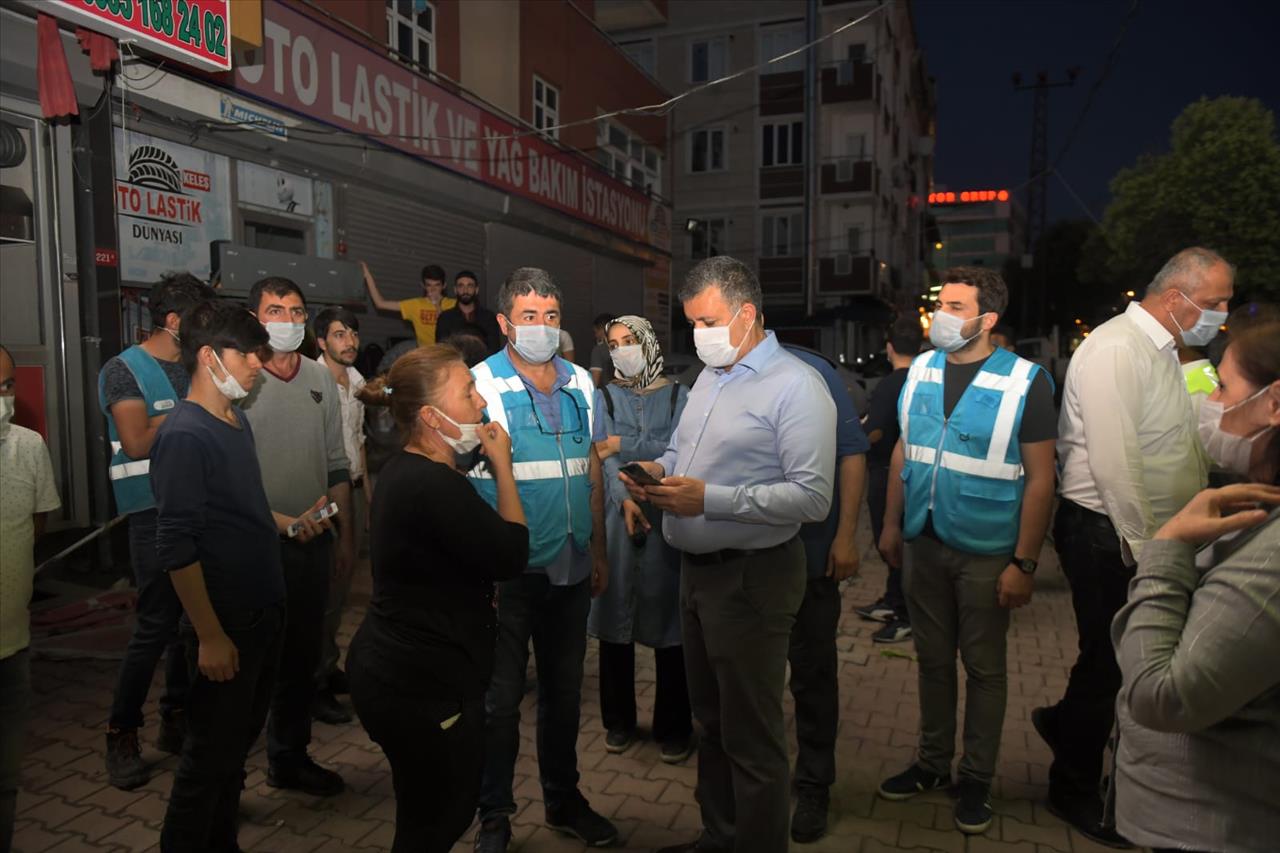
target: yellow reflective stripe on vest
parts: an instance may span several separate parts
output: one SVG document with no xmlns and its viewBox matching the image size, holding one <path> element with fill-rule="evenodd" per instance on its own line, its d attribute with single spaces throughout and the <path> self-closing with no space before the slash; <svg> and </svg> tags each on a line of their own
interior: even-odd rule
<svg viewBox="0 0 1280 853">
<path fill-rule="evenodd" d="M 110 479 L 114 480 L 118 480 L 136 476 L 148 474 L 150 465 L 150 459 L 144 459 L 111 465 L 109 471 Z"/>
</svg>

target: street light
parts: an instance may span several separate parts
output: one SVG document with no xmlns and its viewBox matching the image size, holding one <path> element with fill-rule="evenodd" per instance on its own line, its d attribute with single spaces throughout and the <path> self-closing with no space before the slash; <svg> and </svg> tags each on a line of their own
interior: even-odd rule
<svg viewBox="0 0 1280 853">
<path fill-rule="evenodd" d="M 686 221 L 686 232 L 693 233 L 699 231 L 703 226 L 703 221 L 693 218 L 688 218 Z"/>
<path fill-rule="evenodd" d="M 1128 290 L 1125 295 L 1130 299 L 1134 298 L 1136 294 L 1134 290 Z"/>
<path fill-rule="evenodd" d="M 942 250 L 944 246 L 943 242 L 937 241 L 934 245 L 935 250 Z"/>
</svg>

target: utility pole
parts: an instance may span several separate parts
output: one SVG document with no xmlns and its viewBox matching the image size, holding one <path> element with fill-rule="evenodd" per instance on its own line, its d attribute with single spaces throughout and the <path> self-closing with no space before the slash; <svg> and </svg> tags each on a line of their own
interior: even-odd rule
<svg viewBox="0 0 1280 853">
<path fill-rule="evenodd" d="M 1048 143 L 1048 114 L 1050 89 L 1073 87 L 1080 72 L 1078 66 L 1067 70 L 1065 80 L 1051 81 L 1047 71 L 1038 71 L 1034 83 L 1024 83 L 1021 72 L 1016 72 L 1011 76 L 1015 91 L 1032 90 L 1034 99 L 1033 106 L 1031 142 L 1026 200 L 1026 220 L 1023 268 L 1032 268 L 1036 248 L 1045 230 L 1047 218 L 1047 193 L 1049 172 Z M 1033 300 L 1028 292 L 1020 294 L 1022 334 L 1031 334 L 1031 305 Z M 1037 283 L 1043 291 L 1044 270 L 1040 269 Z M 1038 305 L 1044 303 L 1042 292 L 1039 299 L 1034 300 Z M 1039 308 L 1033 325 L 1039 326 Z"/>
</svg>

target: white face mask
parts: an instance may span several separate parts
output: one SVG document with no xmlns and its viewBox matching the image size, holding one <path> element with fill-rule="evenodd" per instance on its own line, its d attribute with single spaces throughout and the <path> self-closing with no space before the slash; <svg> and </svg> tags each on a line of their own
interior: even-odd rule
<svg viewBox="0 0 1280 853">
<path fill-rule="evenodd" d="M 7 434 L 9 430 L 11 422 L 15 409 L 15 397 L 11 396 L 0 396 L 0 436 Z"/>
<path fill-rule="evenodd" d="M 227 369 L 221 360 L 216 350 L 211 350 L 219 367 L 225 375 L 225 379 L 219 379 L 211 366 L 206 365 L 208 372 L 218 391 L 229 400 L 233 401 L 242 399 L 248 395 L 248 391 L 243 387 Z"/>
<path fill-rule="evenodd" d="M 1182 342 L 1185 346 L 1195 347 L 1206 346 L 1218 333 L 1221 326 L 1228 319 L 1228 312 L 1205 309 L 1197 305 L 1181 290 L 1177 290 L 1178 294 L 1186 301 L 1201 312 L 1196 323 L 1189 329 L 1183 329 L 1170 311 L 1169 315 L 1179 329 Z"/>
<path fill-rule="evenodd" d="M 264 324 L 269 336 L 269 345 L 274 352 L 282 353 L 297 351 L 305 336 L 305 324 L 282 322 L 268 322 Z"/>
<path fill-rule="evenodd" d="M 515 331 L 515 340 L 511 343 L 517 353 L 526 361 L 533 364 L 541 364 L 550 360 L 556 353 L 559 346 L 560 332 L 558 328 L 545 325 L 519 325 L 509 324 Z"/>
<path fill-rule="evenodd" d="M 181 343 L 180 334 L 164 326 L 164 331 L 171 335 L 175 342 L 176 343 Z"/>
<path fill-rule="evenodd" d="M 968 337 L 963 337 L 963 327 L 970 319 L 956 317 L 949 313 L 939 310 L 934 312 L 929 331 L 930 339 L 934 347 L 946 353 L 952 353 L 961 349 L 981 333 L 981 326 L 979 323 L 979 331 L 972 336 Z M 986 314 L 982 314 L 975 318 L 971 318 L 980 320 Z"/>
<path fill-rule="evenodd" d="M 1267 392 L 1269 386 L 1265 386 L 1248 398 L 1229 407 L 1225 407 L 1220 401 L 1204 400 L 1199 411 L 1198 433 L 1204 448 L 1210 459 L 1226 471 L 1248 476 L 1253 448 L 1260 437 L 1273 429 L 1269 426 L 1249 436 L 1237 435 L 1223 431 L 1221 424 L 1224 415 L 1253 401 Z"/>
<path fill-rule="evenodd" d="M 632 378 L 641 374 L 647 365 L 647 361 L 640 345 L 619 346 L 609 354 L 617 372 L 627 378 Z"/>
<path fill-rule="evenodd" d="M 483 423 L 460 424 L 454 420 L 438 408 L 432 407 L 439 416 L 460 430 L 461 437 L 455 438 L 447 435 L 437 428 L 440 437 L 459 455 L 465 455 L 470 453 L 481 443 L 478 433 Z"/>
<path fill-rule="evenodd" d="M 693 333 L 696 352 L 699 358 L 708 366 L 714 368 L 723 368 L 729 366 L 736 360 L 741 343 L 736 347 L 731 344 L 731 326 L 742 310 L 741 306 L 726 325 L 714 327 L 695 328 Z"/>
</svg>

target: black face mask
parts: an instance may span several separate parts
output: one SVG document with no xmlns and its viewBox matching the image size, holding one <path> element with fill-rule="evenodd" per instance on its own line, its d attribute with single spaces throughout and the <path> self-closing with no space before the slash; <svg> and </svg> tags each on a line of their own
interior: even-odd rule
<svg viewBox="0 0 1280 853">
<path fill-rule="evenodd" d="M 457 298 L 458 303 L 464 305 L 470 305 L 474 303 L 476 299 L 475 295 L 472 294 L 464 295 L 459 294 Z"/>
</svg>

